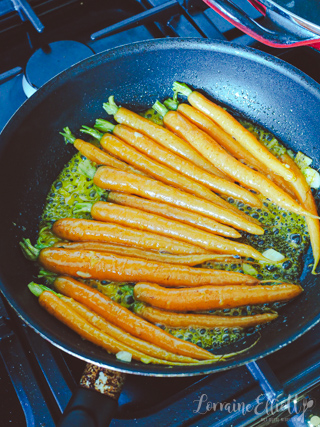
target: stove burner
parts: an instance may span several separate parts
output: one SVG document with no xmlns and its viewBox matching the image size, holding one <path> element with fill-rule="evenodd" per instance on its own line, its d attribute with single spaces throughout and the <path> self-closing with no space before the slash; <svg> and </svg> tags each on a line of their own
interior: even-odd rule
<svg viewBox="0 0 320 427">
<path fill-rule="evenodd" d="M 68 40 L 53 42 L 43 48 L 36 50 L 27 63 L 23 80 L 23 89 L 27 97 L 30 97 L 36 90 L 53 77 L 80 61 L 94 54 L 93 50 L 86 45 L 79 42 Z"/>
</svg>

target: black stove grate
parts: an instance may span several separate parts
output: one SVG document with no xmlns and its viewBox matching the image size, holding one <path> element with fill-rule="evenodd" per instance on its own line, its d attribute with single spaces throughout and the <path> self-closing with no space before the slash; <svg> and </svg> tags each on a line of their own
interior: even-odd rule
<svg viewBox="0 0 320 427">
<path fill-rule="evenodd" d="M 2 59 L 0 69 L 0 103 L 0 116 L 0 129 L 26 98 L 22 89 L 22 74 L 28 59 L 38 46 L 64 39 L 76 40 L 86 44 L 96 53 L 123 44 L 152 38 L 167 37 L 200 37 L 231 40 L 237 43 L 251 46 L 278 56 L 296 66 L 320 82 L 320 57 L 318 52 L 310 48 L 276 50 L 260 44 L 233 27 L 205 5 L 201 0 L 170 1 L 152 0 L 119 0 L 116 5 L 101 0 L 29 1 L 46 29 L 40 35 L 27 21 L 23 22 L 15 11 L 4 9 L 9 4 L 0 0 L 0 51 Z M 129 376 L 119 400 L 119 409 L 112 426 L 149 426 L 154 424 L 173 427 L 191 426 L 272 425 L 264 418 L 268 402 L 288 404 L 288 397 L 293 406 L 300 405 L 309 417 L 313 408 L 307 404 L 317 397 L 317 390 L 313 389 L 320 379 L 320 324 L 295 342 L 264 359 L 233 370 L 205 376 L 180 378 L 160 378 Z M 4 399 L 0 399 L 1 425 L 54 426 L 67 404 L 81 376 L 85 364 L 54 347 L 21 322 L 6 303 L 0 299 L 0 375 Z M 291 426 L 305 425 L 292 411 L 282 405 L 277 425 L 285 418 Z M 213 405 L 223 402 L 233 404 L 245 402 L 248 406 L 246 411 L 227 410 L 225 406 L 217 407 L 215 411 L 209 410 Z M 264 19 L 246 0 L 237 0 L 240 6 L 246 8 L 253 18 Z M 260 410 L 255 410 L 260 395 Z M 301 400 L 305 395 L 309 400 Z"/>
</svg>

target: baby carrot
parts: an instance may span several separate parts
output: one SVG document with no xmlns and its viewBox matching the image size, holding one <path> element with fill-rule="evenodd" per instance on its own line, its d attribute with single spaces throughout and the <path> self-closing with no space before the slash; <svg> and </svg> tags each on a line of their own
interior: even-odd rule
<svg viewBox="0 0 320 427">
<path fill-rule="evenodd" d="M 208 189 L 208 188 L 192 179 L 150 158 L 125 142 L 118 138 L 110 134 L 106 133 L 101 139 L 100 143 L 104 149 L 119 158 L 148 175 L 166 184 L 171 185 L 189 193 L 193 194 L 199 197 L 210 201 L 219 206 L 238 212 L 237 209 Z"/>
<path fill-rule="evenodd" d="M 200 168 L 188 160 L 161 146 L 150 138 L 135 130 L 127 126 L 120 124 L 116 125 L 98 118 L 97 122 L 100 123 L 99 129 L 106 129 L 146 155 L 188 177 L 221 194 L 234 198 L 239 199 L 252 206 L 261 207 L 262 203 L 254 194 L 243 188 L 231 182 L 210 173 Z"/>
<path fill-rule="evenodd" d="M 191 286 L 214 285 L 224 286 L 229 284 L 239 285 L 246 284 L 250 284 L 254 285 L 258 283 L 257 279 L 251 276 L 239 273 L 201 268 L 196 268 L 185 266 L 151 261 L 101 252 L 85 250 L 76 250 L 53 247 L 41 249 L 38 260 L 41 266 L 54 273 L 89 279 L 117 281 L 122 282 L 155 281 L 165 286 Z"/>
<path fill-rule="evenodd" d="M 79 302 L 85 305 L 107 320 L 130 334 L 146 341 L 154 344 L 170 352 L 185 356 L 203 360 L 215 359 L 216 356 L 201 348 L 189 342 L 178 339 L 154 325 L 153 325 L 142 319 L 124 307 L 111 300 L 110 298 L 96 290 L 86 285 L 71 278 L 64 277 L 60 277 L 55 280 L 54 285 L 55 289 L 59 292 L 74 299 Z"/>
<path fill-rule="evenodd" d="M 195 245 L 187 244 L 167 237 L 152 233 L 142 231 L 119 225 L 90 220 L 70 218 L 63 218 L 55 222 L 52 227 L 52 231 L 59 237 L 65 240 L 68 240 L 81 242 L 85 241 L 104 242 L 124 245 L 163 252 L 168 252 L 172 254 L 202 254 L 208 252 Z"/>
<path fill-rule="evenodd" d="M 232 228 L 215 221 L 212 219 L 194 212 L 174 206 L 159 202 L 141 198 L 133 195 L 114 192 L 110 191 L 108 195 L 108 201 L 122 205 L 129 206 L 162 216 L 168 218 L 173 219 L 216 234 L 231 238 L 237 238 L 242 237 L 240 233 Z"/>
<path fill-rule="evenodd" d="M 163 360 L 145 354 L 113 338 L 90 323 L 51 291 L 45 291 L 40 294 L 39 301 L 40 305 L 56 318 L 82 337 L 108 351 L 109 353 L 116 354 L 121 351 L 125 351 L 131 354 L 133 359 L 146 363 L 150 363 L 176 365 L 186 364 Z"/>
<path fill-rule="evenodd" d="M 279 206 L 285 209 L 300 215 L 313 217 L 313 215 L 301 206 L 285 192 L 278 187 L 264 176 L 248 167 L 237 160 L 229 154 L 213 139 L 207 134 L 192 123 L 182 115 L 175 111 L 169 111 L 164 117 L 164 122 L 167 127 L 175 131 L 179 135 L 184 137 L 190 144 L 194 146 L 215 164 L 219 164 L 220 167 L 237 181 L 250 188 L 261 193 Z"/>
<path fill-rule="evenodd" d="M 190 90 L 187 85 L 175 82 L 173 88 L 175 92 L 186 95 L 191 105 L 205 114 L 213 120 L 234 138 L 254 156 L 287 181 L 294 181 L 295 177 L 294 173 L 284 164 L 283 164 L 246 129 L 229 113 L 224 109 L 211 101 L 199 92 Z"/>
<path fill-rule="evenodd" d="M 183 115 L 202 130 L 204 131 L 223 147 L 227 152 L 240 161 L 248 166 L 252 167 L 272 181 L 279 187 L 293 197 L 294 197 L 294 193 L 291 188 L 291 184 L 280 176 L 275 174 L 270 168 L 255 157 L 236 140 L 206 115 L 201 112 L 190 105 L 182 103 L 177 106 L 177 111 Z"/>
<path fill-rule="evenodd" d="M 188 144 L 180 138 L 160 125 L 158 125 L 147 119 L 123 107 L 119 107 L 115 104 L 113 96 L 109 96 L 108 103 L 103 103 L 103 107 L 109 115 L 113 115 L 115 120 L 119 123 L 124 124 L 143 133 L 159 143 L 161 145 L 178 154 L 182 157 L 188 159 L 201 168 L 221 177 L 225 178 L 226 176 L 201 155 Z"/>
<path fill-rule="evenodd" d="M 311 189 L 307 183 L 303 175 L 298 167 L 288 154 L 282 154 L 281 159 L 286 163 L 284 164 L 289 164 L 291 169 L 295 174 L 297 178 L 292 184 L 294 190 L 298 199 L 302 206 L 316 216 L 318 215 L 317 211 L 317 207 L 314 199 L 312 193 Z M 319 219 L 314 218 L 306 217 L 306 221 L 309 232 L 312 249 L 313 250 L 314 262 L 312 273 L 316 275 L 315 271 L 320 259 L 320 228 Z"/>
<path fill-rule="evenodd" d="M 145 302 L 155 307 L 162 309 L 182 312 L 232 308 L 242 306 L 268 303 L 289 300 L 299 295 L 303 291 L 300 286 L 285 283 L 277 285 L 237 286 L 226 286 L 222 287 L 214 286 L 203 286 L 195 288 L 181 289 L 172 289 L 164 288 L 154 283 L 137 283 L 134 288 L 134 295 L 137 300 Z"/>
<path fill-rule="evenodd" d="M 126 332 L 125 331 L 109 322 L 104 318 L 80 303 L 69 297 L 61 296 L 61 300 L 67 304 L 77 313 L 95 327 L 99 329 L 104 333 L 124 344 L 136 350 L 154 358 L 175 362 L 186 363 L 194 363 L 198 360 L 187 357 L 174 354 L 146 341 L 144 341 Z"/>
<path fill-rule="evenodd" d="M 222 222 L 233 227 L 244 230 L 252 234 L 263 234 L 264 230 L 259 226 L 232 212 L 231 212 L 208 201 L 182 191 L 150 178 L 140 176 L 118 170 L 112 169 L 106 166 L 101 166 L 96 172 L 92 181 L 99 187 L 105 189 L 133 194 L 144 197 L 148 199 L 157 200 L 193 211 L 212 218 L 219 222 Z"/>
<path fill-rule="evenodd" d="M 84 141 L 80 139 L 75 138 L 67 126 L 62 134 L 67 142 L 72 143 L 74 146 L 80 153 L 93 162 L 99 165 L 106 165 L 117 168 L 121 170 L 129 171 L 134 173 L 143 174 L 142 172 L 135 168 L 119 160 L 107 153 L 90 143 Z"/>
<path fill-rule="evenodd" d="M 247 328 L 272 321 L 278 317 L 278 313 L 266 313 L 248 316 L 220 316 L 209 314 L 178 313 L 170 311 L 161 310 L 150 306 L 143 305 L 139 305 L 135 312 L 140 316 L 152 323 L 160 324 L 177 328 L 191 327 L 206 328 L 213 328 L 217 327 L 222 328 Z"/>
<path fill-rule="evenodd" d="M 91 216 L 96 220 L 117 223 L 140 230 L 162 235 L 178 240 L 184 241 L 188 243 L 197 245 L 209 251 L 224 254 L 239 255 L 245 257 L 251 257 L 253 248 L 244 244 L 235 242 L 193 227 L 174 220 L 170 220 L 166 218 L 127 206 L 123 206 L 111 203 L 99 201 L 93 204 L 87 203 L 87 210 L 91 212 Z"/>
<path fill-rule="evenodd" d="M 166 253 L 154 252 L 131 247 L 110 244 L 102 242 L 58 242 L 53 245 L 53 247 L 61 247 L 67 249 L 82 249 L 91 250 L 99 252 L 105 252 L 137 258 L 139 258 L 154 261 L 158 261 L 166 263 L 177 264 L 192 266 L 198 265 L 208 261 L 225 262 L 231 263 L 236 262 L 240 262 L 241 260 L 223 256 L 223 255 L 211 253 L 200 255 L 195 254 L 189 255 L 174 255 Z"/>
</svg>

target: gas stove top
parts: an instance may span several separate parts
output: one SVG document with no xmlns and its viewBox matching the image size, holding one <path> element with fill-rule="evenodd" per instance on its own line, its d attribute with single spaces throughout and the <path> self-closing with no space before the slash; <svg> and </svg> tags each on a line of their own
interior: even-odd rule
<svg viewBox="0 0 320 427">
<path fill-rule="evenodd" d="M 320 53 L 308 47 L 278 50 L 260 44 L 235 28 L 209 8 L 200 0 L 172 0 L 165 2 L 158 0 L 118 0 L 117 4 L 100 0 L 48 0 L 12 1 L 0 0 L 0 129 L 25 100 L 39 87 L 56 74 L 81 59 L 110 48 L 137 41 L 167 37 L 195 37 L 225 40 L 259 49 L 277 56 L 299 68 L 320 83 Z M 295 342 L 264 359 L 233 370 L 200 377 L 160 378 L 129 376 L 119 400 L 118 412 L 111 426 L 149 426 L 153 424 L 164 426 L 193 426 L 288 425 L 295 426 L 320 425 L 319 391 L 317 387 L 320 381 L 320 324 Z M 0 402 L 1 426 L 55 426 L 81 376 L 85 364 L 54 347 L 22 323 L 5 301 L 0 300 L 0 374 L 3 396 Z M 252 18 L 263 21 L 263 16 L 245 0 L 238 0 L 237 4 L 248 12 Z"/>
</svg>

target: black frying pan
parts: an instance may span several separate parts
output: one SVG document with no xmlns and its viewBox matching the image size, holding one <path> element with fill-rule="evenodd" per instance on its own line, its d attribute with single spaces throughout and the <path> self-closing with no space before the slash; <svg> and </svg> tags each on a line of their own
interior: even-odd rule
<svg viewBox="0 0 320 427">
<path fill-rule="evenodd" d="M 264 328 L 261 339 L 253 348 L 227 361 L 210 365 L 182 367 L 168 367 L 142 364 L 137 362 L 125 363 L 90 343 L 83 340 L 44 311 L 26 287 L 38 272 L 23 256 L 17 243 L 24 237 L 30 237 L 34 243 L 37 233 L 39 220 L 50 185 L 74 152 L 73 148 L 64 144 L 59 132 L 67 124 L 74 132 L 84 124 L 93 124 L 96 118 L 106 116 L 101 104 L 113 93 L 117 102 L 135 110 L 142 110 L 152 105 L 155 100 L 172 96 L 171 86 L 174 80 L 183 81 L 195 88 L 200 88 L 226 106 L 236 109 L 240 114 L 270 130 L 294 151 L 300 150 L 314 159 L 314 167 L 319 167 L 320 148 L 319 135 L 320 86 L 311 79 L 291 66 L 264 53 L 222 42 L 216 42 L 194 39 L 163 39 L 132 44 L 102 53 L 85 60 L 51 80 L 26 102 L 11 119 L 1 135 L 0 162 L 1 237 L 0 246 L 0 266 L 1 291 L 23 320 L 53 344 L 73 355 L 87 361 L 124 372 L 144 375 L 167 376 L 197 375 L 234 367 L 265 356 L 291 342 L 316 324 L 320 320 L 319 279 L 311 275 L 308 266 L 312 259 L 310 250 L 305 260 L 305 268 L 301 279 L 305 292 L 298 298 L 283 308 L 278 319 Z"/>
</svg>

